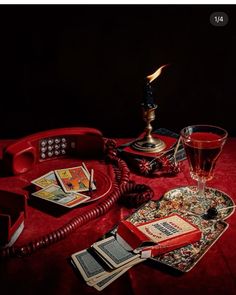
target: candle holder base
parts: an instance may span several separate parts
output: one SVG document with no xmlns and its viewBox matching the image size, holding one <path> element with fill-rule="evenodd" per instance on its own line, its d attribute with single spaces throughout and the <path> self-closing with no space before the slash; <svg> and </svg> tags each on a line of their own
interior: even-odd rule
<svg viewBox="0 0 236 295">
<path fill-rule="evenodd" d="M 156 153 L 160 152 L 165 149 L 166 145 L 163 141 L 158 138 L 153 138 L 152 136 L 149 140 L 149 137 L 148 139 L 144 137 L 143 139 L 139 139 L 135 141 L 132 145 L 132 149 L 133 148 L 137 150 L 149 153 Z"/>
</svg>

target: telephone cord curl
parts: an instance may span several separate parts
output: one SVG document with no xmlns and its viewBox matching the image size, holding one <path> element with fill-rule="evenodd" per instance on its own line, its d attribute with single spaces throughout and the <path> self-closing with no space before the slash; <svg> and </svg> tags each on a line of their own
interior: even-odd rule
<svg viewBox="0 0 236 295">
<path fill-rule="evenodd" d="M 63 226 L 41 237 L 22 246 L 13 246 L 1 249 L 0 252 L 0 258 L 21 257 L 28 256 L 39 250 L 57 242 L 65 238 L 81 226 L 94 219 L 108 212 L 115 203 L 120 199 L 121 199 L 130 206 L 132 204 L 135 206 L 140 205 L 143 201 L 147 201 L 153 197 L 153 192 L 151 188 L 146 185 L 134 184 L 136 183 L 130 181 L 130 174 L 129 169 L 124 161 L 117 156 L 115 140 L 107 140 L 105 144 L 107 160 L 113 164 L 116 180 L 114 184 L 112 192 L 106 197 L 106 200 L 101 201 L 97 206 L 80 215 L 73 218 Z"/>
</svg>

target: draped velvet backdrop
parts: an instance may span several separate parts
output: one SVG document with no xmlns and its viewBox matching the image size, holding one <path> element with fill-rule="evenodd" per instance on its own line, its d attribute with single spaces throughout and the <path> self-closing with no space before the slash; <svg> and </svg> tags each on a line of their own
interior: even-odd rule
<svg viewBox="0 0 236 295">
<path fill-rule="evenodd" d="M 142 98 L 144 77 L 150 74 L 160 66 L 167 63 L 171 64 L 153 84 L 154 97 L 159 106 L 154 127 L 165 127 L 177 132 L 185 125 L 199 123 L 217 124 L 228 129 L 232 137 L 236 135 L 234 120 L 236 89 L 235 84 L 236 62 L 235 58 L 236 46 L 236 6 L 222 5 L 189 6 L 179 5 L 124 5 L 120 6 L 114 5 L 30 5 L 0 5 L 0 35 L 1 39 L 0 54 L 0 95 L 1 99 L 0 116 L 0 138 L 19 137 L 30 133 L 52 128 L 84 125 L 99 128 L 106 136 L 131 137 L 136 136 L 142 131 L 144 124 L 141 117 L 140 102 Z M 215 27 L 210 24 L 210 14 L 215 11 L 225 11 L 229 17 L 229 23 L 224 27 Z"/>
</svg>

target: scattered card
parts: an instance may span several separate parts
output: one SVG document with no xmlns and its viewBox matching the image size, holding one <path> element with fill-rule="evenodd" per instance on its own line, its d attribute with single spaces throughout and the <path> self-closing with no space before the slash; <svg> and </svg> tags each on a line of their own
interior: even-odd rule
<svg viewBox="0 0 236 295">
<path fill-rule="evenodd" d="M 56 185 L 58 185 L 58 182 L 55 175 L 54 171 L 51 171 L 46 174 L 30 182 L 33 184 L 41 188 L 45 188 L 53 184 Z"/>
<path fill-rule="evenodd" d="M 75 167 L 64 169 L 55 170 L 55 173 L 64 191 L 69 193 L 70 192 L 82 192 L 89 191 L 90 189 L 90 175 L 84 167 L 80 166 L 76 166 L 78 167 Z M 92 190 L 96 189 L 96 186 L 92 182 L 91 188 Z"/>
<path fill-rule="evenodd" d="M 74 263 L 77 267 L 79 270 L 85 281 L 88 281 L 95 278 L 107 273 L 106 269 L 104 267 L 91 253 L 88 249 L 87 249 L 74 253 L 71 257 Z"/>
<path fill-rule="evenodd" d="M 113 236 L 93 244 L 92 246 L 95 250 L 97 252 L 115 268 L 116 268 L 120 267 L 137 258 L 141 256 L 139 254 L 135 254 L 132 252 L 128 251 L 119 244 L 116 239 Z"/>
<path fill-rule="evenodd" d="M 103 289 L 109 285 L 114 281 L 120 277 L 122 275 L 129 269 L 132 267 L 130 266 L 131 267 L 124 268 L 120 271 L 112 274 L 108 276 L 94 285 L 92 286 L 99 291 L 103 290 Z"/>
<path fill-rule="evenodd" d="M 119 272 L 124 269 L 128 269 L 137 264 L 142 262 L 146 260 L 147 259 L 144 259 L 138 258 L 116 269 L 114 269 L 105 273 L 100 276 L 94 278 L 86 282 L 90 286 L 95 286 L 93 285 L 97 284 L 105 279 L 110 276 Z"/>
<path fill-rule="evenodd" d="M 93 252 L 95 252 L 95 254 L 98 260 L 105 264 L 106 266 L 109 270 L 113 270 L 114 268 L 114 266 L 108 261 L 102 256 L 104 255 L 100 255 L 102 254 L 96 251 L 94 250 L 96 249 L 92 248 Z"/>
<path fill-rule="evenodd" d="M 60 205 L 65 207 L 70 208 L 74 207 L 90 199 L 91 198 L 87 196 L 79 193 L 70 192 L 72 193 L 66 193 L 62 190 L 60 186 L 56 185 L 53 184 L 36 192 L 32 193 L 33 196 L 41 198 L 46 200 Z"/>
<path fill-rule="evenodd" d="M 124 249 L 116 240 L 114 236 L 112 236 L 105 239 L 95 243 L 88 249 L 83 250 L 78 252 L 71 255 L 71 261 L 73 265 L 81 274 L 84 279 L 88 285 L 93 287 L 100 291 L 110 284 L 118 278 L 133 266 L 137 264 L 146 260 L 141 258 L 139 254 L 135 254 Z"/>
</svg>

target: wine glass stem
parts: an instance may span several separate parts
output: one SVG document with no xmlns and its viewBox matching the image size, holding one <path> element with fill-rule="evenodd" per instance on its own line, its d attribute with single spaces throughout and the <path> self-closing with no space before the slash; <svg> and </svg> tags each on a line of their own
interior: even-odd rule
<svg viewBox="0 0 236 295">
<path fill-rule="evenodd" d="M 205 199 L 205 190 L 206 180 L 204 178 L 200 177 L 199 176 L 198 183 L 198 195 L 199 199 L 203 201 L 204 203 Z"/>
</svg>

